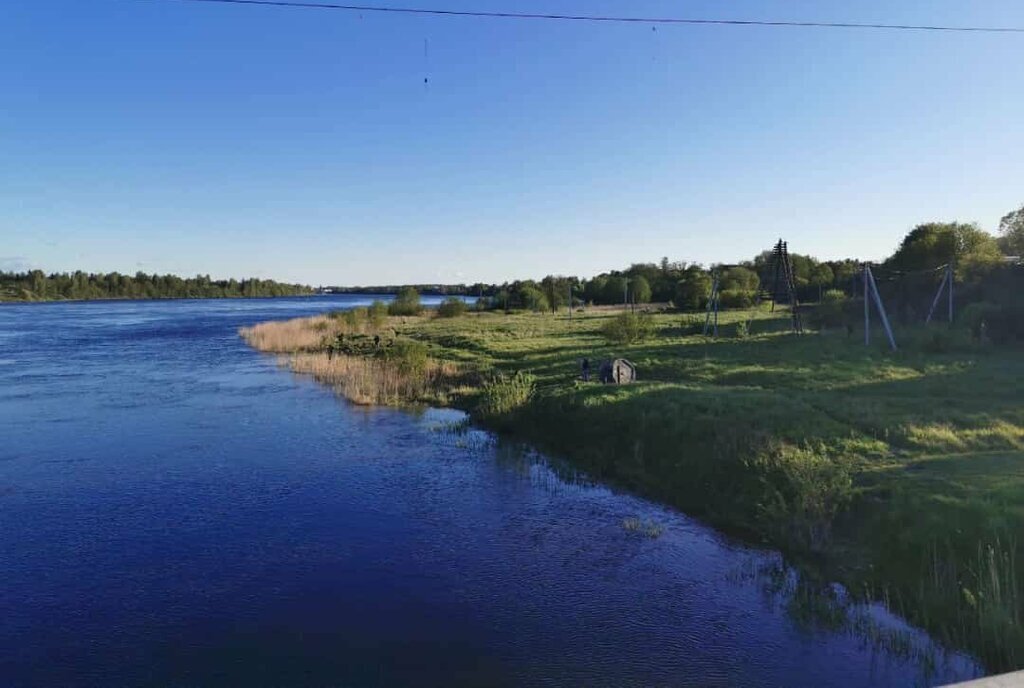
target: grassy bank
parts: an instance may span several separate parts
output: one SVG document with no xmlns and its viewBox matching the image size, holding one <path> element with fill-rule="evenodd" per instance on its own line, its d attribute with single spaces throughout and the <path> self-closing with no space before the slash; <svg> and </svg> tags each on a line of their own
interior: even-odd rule
<svg viewBox="0 0 1024 688">
<path fill-rule="evenodd" d="M 884 601 L 952 646 L 970 650 L 994 671 L 1024 664 L 1021 599 L 1024 580 L 1018 573 L 1024 518 L 1024 358 L 1016 351 L 981 346 L 942 328 L 903 333 L 901 352 L 863 346 L 862 335 L 838 330 L 797 336 L 787 333 L 787 315 L 755 311 L 724 313 L 718 340 L 701 337 L 693 316 L 664 313 L 651 315 L 653 334 L 639 344 L 612 344 L 603 332 L 613 311 L 592 311 L 569 320 L 565 315 L 474 313 L 454 318 L 321 317 L 268 325 L 242 333 L 256 348 L 286 354 L 295 370 L 311 372 L 362 404 L 413 401 L 454 405 L 472 411 L 480 422 L 563 456 L 592 475 L 674 505 L 718 525 L 776 545 L 824 576 L 840 578 L 856 593 Z M 580 382 L 579 361 L 627 357 L 637 365 L 641 381 L 627 387 Z M 369 366 L 370 372 L 353 376 L 348 365 Z M 321 371 L 325 364 L 342 366 L 337 374 Z M 359 394 L 348 378 L 359 377 Z M 407 377 L 407 385 L 387 381 Z"/>
</svg>

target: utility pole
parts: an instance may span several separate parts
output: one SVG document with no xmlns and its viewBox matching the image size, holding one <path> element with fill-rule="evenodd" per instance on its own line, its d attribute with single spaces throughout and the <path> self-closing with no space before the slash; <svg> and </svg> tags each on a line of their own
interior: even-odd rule
<svg viewBox="0 0 1024 688">
<path fill-rule="evenodd" d="M 888 338 L 892 350 L 897 351 L 897 345 L 882 301 L 875 281 L 872 273 L 870 267 L 866 267 L 866 272 L 871 284 L 871 290 L 873 294 L 875 303 L 884 329 Z"/>
<path fill-rule="evenodd" d="M 870 318 L 869 295 L 869 285 L 868 278 L 869 268 L 866 262 L 863 267 L 862 277 L 863 287 L 864 315 L 865 346 L 870 346 Z"/>
<path fill-rule="evenodd" d="M 718 334 L 718 310 L 719 288 L 719 278 L 717 272 L 712 272 L 712 284 L 711 293 L 708 300 L 706 317 L 703 331 L 703 335 L 707 336 L 710 328 L 712 327 L 712 314 L 713 316 L 713 334 L 716 338 Z"/>
<path fill-rule="evenodd" d="M 954 272 L 953 263 L 951 262 L 948 267 L 948 319 L 951 326 L 954 318 Z"/>
</svg>

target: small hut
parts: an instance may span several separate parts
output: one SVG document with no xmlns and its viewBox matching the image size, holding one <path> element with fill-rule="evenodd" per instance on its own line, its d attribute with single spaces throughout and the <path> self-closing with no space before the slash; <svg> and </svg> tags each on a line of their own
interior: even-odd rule
<svg viewBox="0 0 1024 688">
<path fill-rule="evenodd" d="M 635 382 L 637 378 L 636 369 L 635 365 L 625 359 L 613 359 L 615 360 L 602 362 L 599 372 L 600 381 L 603 383 L 614 384 L 627 384 Z"/>
</svg>

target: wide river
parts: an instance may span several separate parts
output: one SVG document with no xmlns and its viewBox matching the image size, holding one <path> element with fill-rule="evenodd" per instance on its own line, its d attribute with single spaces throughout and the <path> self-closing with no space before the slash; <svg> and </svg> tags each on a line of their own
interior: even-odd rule
<svg viewBox="0 0 1024 688">
<path fill-rule="evenodd" d="M 938 684 L 978 672 L 967 659 L 936 648 L 926 637 L 876 607 L 844 607 L 845 624 L 804 594 L 777 554 L 738 543 L 677 512 L 567 474 L 545 458 L 476 430 L 453 430 L 460 413 L 357 408 L 245 346 L 236 333 L 238 326 L 366 303 L 358 296 L 293 299 L 0 305 L 0 681 L 1 685 L 622 686 L 893 686 Z M 624 526 L 632 517 L 662 533 L 655 538 Z"/>
</svg>

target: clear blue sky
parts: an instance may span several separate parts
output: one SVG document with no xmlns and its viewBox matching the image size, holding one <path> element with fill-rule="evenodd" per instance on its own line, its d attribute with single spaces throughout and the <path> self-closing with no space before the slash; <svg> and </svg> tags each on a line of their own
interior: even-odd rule
<svg viewBox="0 0 1024 688">
<path fill-rule="evenodd" d="M 974 221 L 993 231 L 1001 215 L 1024 203 L 1024 35 L 948 34 L 866 31 L 591 24 L 420 17 L 195 4 L 160 0 L 5 0 L 0 6 L 0 267 L 272 277 L 315 284 L 494 281 L 554 273 L 584 275 L 662 257 L 704 262 L 749 258 L 783 235 L 793 250 L 822 257 L 884 258 L 913 224 L 930 219 Z M 1024 25 L 1024 4 L 1018 0 L 797 1 L 394 0 L 404 6 L 760 19 Z"/>
</svg>

